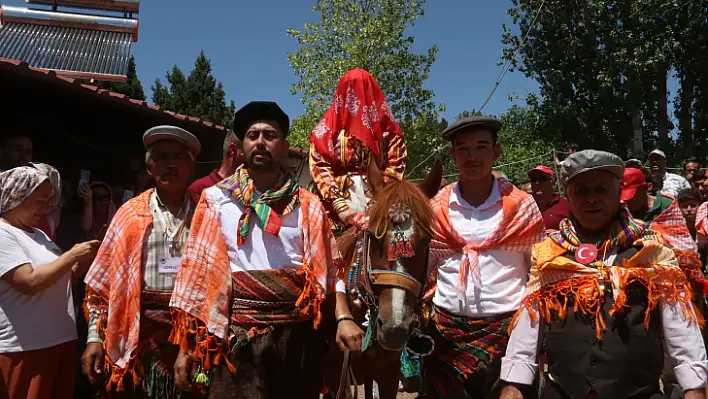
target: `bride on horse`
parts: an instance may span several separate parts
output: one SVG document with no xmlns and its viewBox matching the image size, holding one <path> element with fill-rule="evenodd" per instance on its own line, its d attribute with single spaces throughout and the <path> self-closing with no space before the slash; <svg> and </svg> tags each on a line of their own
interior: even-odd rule
<svg viewBox="0 0 708 399">
<path fill-rule="evenodd" d="M 402 132 L 378 84 L 372 75 L 362 69 L 354 69 L 347 72 L 339 81 L 332 105 L 312 132 L 310 138 L 310 169 L 316 189 L 336 226 L 340 230 L 362 219 L 372 195 L 367 175 L 367 167 L 371 156 L 384 177 L 384 181 L 402 180 L 405 170 L 407 153 Z"/>
</svg>

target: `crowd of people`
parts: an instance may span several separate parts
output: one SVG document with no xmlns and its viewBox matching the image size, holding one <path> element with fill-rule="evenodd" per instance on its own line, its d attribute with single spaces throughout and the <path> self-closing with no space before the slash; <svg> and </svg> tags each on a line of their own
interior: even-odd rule
<svg viewBox="0 0 708 399">
<path fill-rule="evenodd" d="M 436 345 L 420 364 L 421 398 L 537 398 L 541 379 L 540 398 L 704 398 L 708 377 L 708 361 L 702 332 L 704 289 L 708 289 L 701 263 L 708 235 L 708 208 L 705 172 L 697 162 L 686 162 L 683 177 L 666 172 L 666 154 L 656 149 L 649 156 L 649 167 L 604 151 L 571 147 L 567 157 L 552 167 L 540 165 L 528 171 L 529 184 L 521 190 L 491 169 L 502 151 L 497 135 L 503 124 L 492 117 L 463 117 L 440 133 L 449 142 L 460 179 L 453 184 L 431 183 L 438 191 L 423 214 L 430 218 L 428 225 L 380 233 L 369 210 L 378 189 L 402 180 L 406 165 L 405 137 L 373 76 L 357 68 L 341 78 L 330 108 L 310 136 L 311 191 L 304 189 L 282 163 L 288 152 L 289 118 L 276 103 L 255 100 L 235 113 L 233 128 L 224 141 L 222 166 L 190 184 L 201 148 L 199 138 L 176 126 L 157 126 L 144 132 L 145 163 L 134 161 L 132 185 L 117 186 L 94 180 L 77 188 L 81 211 L 66 214 L 74 191 L 50 165 L 32 162 L 32 142 L 22 135 L 5 138 L 0 149 L 0 339 L 0 398 L 130 397 L 135 398 L 318 398 L 323 391 L 325 357 L 331 349 L 357 354 L 367 349 L 372 325 L 384 323 L 367 312 L 368 328 L 354 315 L 363 305 L 335 238 L 350 230 L 379 244 L 389 270 L 413 281 L 401 265 L 417 255 L 411 248 L 429 248 L 427 271 L 418 283 L 415 326 Z M 407 296 L 392 295 L 391 324 L 403 323 Z M 393 225 L 409 219 L 411 211 L 402 203 L 382 212 Z M 397 393 L 379 384 L 382 399 Z"/>
</svg>

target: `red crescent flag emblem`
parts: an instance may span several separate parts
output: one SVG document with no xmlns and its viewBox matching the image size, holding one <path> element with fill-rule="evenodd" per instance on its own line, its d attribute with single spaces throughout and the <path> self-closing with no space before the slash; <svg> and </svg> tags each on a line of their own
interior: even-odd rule
<svg viewBox="0 0 708 399">
<path fill-rule="evenodd" d="M 595 261 L 598 253 L 598 249 L 594 245 L 590 244 L 584 244 L 580 245 L 575 254 L 575 259 L 580 263 L 586 265 L 591 263 Z"/>
</svg>

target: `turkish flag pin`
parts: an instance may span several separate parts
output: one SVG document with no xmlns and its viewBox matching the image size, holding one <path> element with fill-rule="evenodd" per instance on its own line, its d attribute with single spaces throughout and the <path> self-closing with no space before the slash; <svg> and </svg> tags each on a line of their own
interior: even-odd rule
<svg viewBox="0 0 708 399">
<path fill-rule="evenodd" d="M 575 254 L 575 259 L 580 263 L 586 265 L 591 263 L 596 260 L 598 253 L 598 249 L 594 245 L 590 244 L 584 244 L 580 245 Z"/>
</svg>

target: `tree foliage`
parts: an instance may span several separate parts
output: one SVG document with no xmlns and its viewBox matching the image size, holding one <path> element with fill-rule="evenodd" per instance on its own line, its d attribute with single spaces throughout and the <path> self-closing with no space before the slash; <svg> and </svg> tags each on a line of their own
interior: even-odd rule
<svg viewBox="0 0 708 399">
<path fill-rule="evenodd" d="M 705 69 L 697 66 L 707 56 L 705 35 L 707 25 L 708 1 L 644 0 L 627 1 L 589 0 L 571 2 L 560 0 L 513 0 L 509 13 L 521 31 L 517 35 L 504 25 L 502 42 L 506 44 L 503 59 L 514 61 L 514 66 L 539 83 L 539 97 L 531 96 L 528 102 L 539 109 L 541 135 L 555 140 L 579 142 L 582 146 L 612 150 L 623 156 L 631 152 L 633 136 L 641 137 L 644 142 L 644 152 L 649 152 L 656 143 L 666 150 L 671 150 L 673 125 L 668 114 L 667 81 L 675 69 L 682 87 L 674 101 L 679 124 L 681 153 L 691 152 L 695 137 L 692 130 L 704 125 L 697 119 L 692 120 L 691 108 L 701 104 L 700 75 L 706 75 Z M 522 37 L 528 34 L 528 40 L 521 46 Z M 513 54 L 520 47 L 520 60 Z M 639 158 L 645 154 L 633 154 Z"/>
<path fill-rule="evenodd" d="M 432 100 L 434 93 L 423 86 L 439 50 L 435 45 L 422 54 L 412 52 L 411 47 L 415 39 L 404 32 L 423 14 L 424 0 L 318 0 L 313 9 L 321 15 L 319 22 L 307 22 L 302 30 L 289 29 L 287 33 L 298 41 L 299 49 L 287 56 L 299 81 L 292 87 L 292 94 L 300 93 L 306 108 L 305 114 L 294 120 L 291 136 L 291 144 L 304 148 L 308 146 L 310 133 L 330 104 L 339 79 L 349 70 L 355 68 L 364 68 L 376 78 L 392 109 L 405 131 L 411 157 L 409 163 L 418 156 L 419 151 L 429 152 L 436 140 L 430 135 L 436 128 L 439 109 Z M 415 142 L 428 146 L 418 148 Z"/>
<path fill-rule="evenodd" d="M 225 92 L 222 83 L 214 78 L 211 73 L 211 63 L 202 50 L 195 62 L 194 67 L 187 78 L 177 65 L 166 73 L 167 85 L 163 85 L 160 79 L 156 79 L 152 87 L 153 93 L 152 99 L 155 104 L 174 112 L 199 117 L 214 123 L 226 126 L 230 126 L 235 110 L 235 104 L 232 100 L 227 105 Z"/>
</svg>

